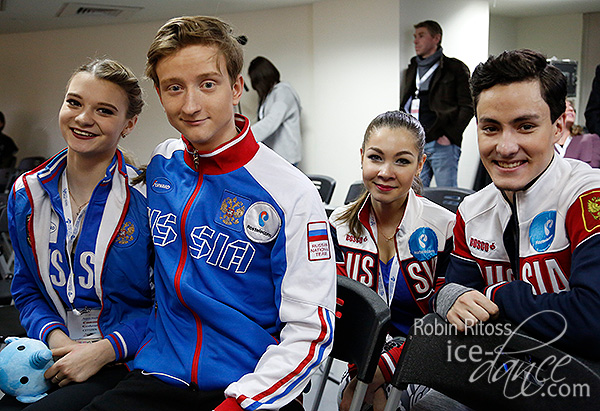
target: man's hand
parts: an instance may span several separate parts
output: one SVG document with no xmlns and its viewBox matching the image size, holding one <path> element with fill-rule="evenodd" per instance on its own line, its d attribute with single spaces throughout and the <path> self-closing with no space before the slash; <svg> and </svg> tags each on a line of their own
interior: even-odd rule
<svg viewBox="0 0 600 411">
<path fill-rule="evenodd" d="M 480 322 L 484 322 L 497 317 L 499 313 L 499 309 L 497 305 L 480 292 L 476 290 L 471 290 L 461 295 L 454 303 L 447 314 L 447 319 L 450 323 L 455 325 L 460 332 L 464 331 L 467 326 L 472 326 Z"/>
<path fill-rule="evenodd" d="M 452 144 L 448 137 L 444 135 L 445 136 L 442 136 L 437 139 L 437 143 L 444 146 L 450 145 Z"/>
<path fill-rule="evenodd" d="M 364 403 L 373 404 L 373 411 L 384 411 L 386 399 L 384 391 L 383 393 L 385 381 L 384 377 L 379 367 L 377 367 L 372 383 L 368 385 L 364 401 Z M 354 377 L 344 390 L 341 402 L 339 408 L 340 411 L 348 411 L 350 408 L 358 380 Z"/>
<path fill-rule="evenodd" d="M 104 339 L 97 342 L 91 343 L 77 343 L 53 349 L 52 353 L 54 357 L 61 357 L 45 372 L 44 377 L 63 388 L 71 382 L 82 382 L 94 375 L 105 365 L 116 359 L 115 353 L 111 343 Z"/>
</svg>

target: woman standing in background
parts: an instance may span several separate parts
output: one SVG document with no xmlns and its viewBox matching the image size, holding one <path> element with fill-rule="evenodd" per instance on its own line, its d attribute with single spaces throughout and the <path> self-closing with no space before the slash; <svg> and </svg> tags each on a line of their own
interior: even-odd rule
<svg viewBox="0 0 600 411">
<path fill-rule="evenodd" d="M 258 121 L 251 127 L 256 140 L 265 144 L 291 163 L 297 167 L 302 157 L 302 147 L 300 123 L 301 106 L 299 96 L 289 83 L 280 81 L 280 74 L 276 67 L 266 58 L 259 56 L 252 60 L 248 68 L 248 72 L 253 89 L 257 91 L 259 98 Z"/>
<path fill-rule="evenodd" d="M 587 163 L 594 168 L 600 168 L 600 137 L 595 134 L 584 134 L 581 126 L 575 124 L 576 113 L 573 100 L 567 98 L 566 107 L 565 130 L 559 141 L 555 145 L 555 150 L 561 157 L 578 159 Z"/>
</svg>

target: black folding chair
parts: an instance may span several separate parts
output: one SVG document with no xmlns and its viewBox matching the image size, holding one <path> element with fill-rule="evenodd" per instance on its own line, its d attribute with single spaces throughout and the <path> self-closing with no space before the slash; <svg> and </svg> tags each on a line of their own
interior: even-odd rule
<svg viewBox="0 0 600 411">
<path fill-rule="evenodd" d="M 334 358 L 357 365 L 357 384 L 350 409 L 350 411 L 357 411 L 361 408 L 366 392 L 368 384 L 372 381 L 385 340 L 391 316 L 388 305 L 374 291 L 363 284 L 344 276 L 337 276 L 337 288 L 338 308 L 336 316 L 333 347 L 330 355 L 325 364 L 322 378 L 317 390 L 312 411 L 317 411 L 319 406 Z"/>
<path fill-rule="evenodd" d="M 14 253 L 8 232 L 8 219 L 6 206 L 1 206 L 0 209 L 0 343 L 3 343 L 5 338 L 9 336 L 25 337 L 26 333 L 20 322 L 19 313 L 14 305 L 11 290 L 11 286 L 13 274 Z"/>
<path fill-rule="evenodd" d="M 322 202 L 327 206 L 331 201 L 336 184 L 336 180 L 331 177 L 323 175 L 312 174 L 308 174 L 309 179 L 311 180 L 317 189 L 322 199 Z"/>
<path fill-rule="evenodd" d="M 4 192 L 9 190 L 10 189 L 9 184 L 11 183 L 13 176 L 15 172 L 15 168 L 0 168 L 0 192 Z"/>
<path fill-rule="evenodd" d="M 0 282 L 11 280 L 13 275 L 14 265 L 14 252 L 10 238 L 8 228 L 8 218 L 6 205 L 2 206 L 0 204 Z M 0 304 L 8 304 L 2 300 L 3 296 L 0 292 Z M 0 284 L 0 290 L 2 289 L 2 285 Z"/>
<path fill-rule="evenodd" d="M 357 180 L 349 186 L 349 188 L 345 198 L 344 204 L 348 204 L 355 200 L 359 198 L 359 197 L 365 189 L 364 184 L 362 180 Z"/>
<path fill-rule="evenodd" d="M 4 342 L 5 338 L 11 336 L 22 337 L 26 337 L 26 331 L 22 326 L 20 322 L 19 313 L 17 309 L 14 305 L 4 305 L 0 307 L 0 344 Z"/>
<path fill-rule="evenodd" d="M 475 410 L 495 410 L 528 411 L 540 409 L 547 410 L 599 410 L 600 378 L 588 365 L 556 348 L 524 334 L 518 330 L 512 331 L 511 325 L 506 323 L 487 323 L 469 333 L 459 333 L 436 314 L 429 314 L 413 326 L 405 343 L 392 382 L 392 389 L 384 411 L 396 411 L 402 390 L 410 383 L 425 385 Z"/>
<path fill-rule="evenodd" d="M 423 190 L 423 196 L 454 213 L 456 213 L 459 205 L 467 195 L 474 193 L 474 191 L 468 188 L 450 187 L 425 187 Z"/>
</svg>

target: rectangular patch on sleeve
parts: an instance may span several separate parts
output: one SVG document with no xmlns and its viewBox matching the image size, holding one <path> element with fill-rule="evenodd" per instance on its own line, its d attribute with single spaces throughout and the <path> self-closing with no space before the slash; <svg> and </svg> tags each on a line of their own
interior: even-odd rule
<svg viewBox="0 0 600 411">
<path fill-rule="evenodd" d="M 600 227 L 600 190 L 595 190 L 582 195 L 579 199 L 581 205 L 582 217 L 585 228 L 588 233 L 594 231 Z"/>
<path fill-rule="evenodd" d="M 307 230 L 308 254 L 309 260 L 312 261 L 325 260 L 330 258 L 330 250 L 329 239 L 327 229 L 327 222 L 323 221 L 321 222 L 314 222 L 308 223 Z"/>
</svg>

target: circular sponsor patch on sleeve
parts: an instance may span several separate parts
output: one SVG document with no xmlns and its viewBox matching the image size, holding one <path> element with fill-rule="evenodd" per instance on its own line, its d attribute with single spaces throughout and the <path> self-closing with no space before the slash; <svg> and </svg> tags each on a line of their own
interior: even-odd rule
<svg viewBox="0 0 600 411">
<path fill-rule="evenodd" d="M 529 231 L 529 235 L 530 243 L 537 252 L 542 252 L 548 250 L 555 236 L 556 216 L 556 211 L 546 211 L 537 215 L 530 224 Z"/>
<path fill-rule="evenodd" d="M 281 219 L 273 206 L 265 202 L 256 202 L 249 207 L 244 216 L 244 229 L 245 233 L 250 240 L 260 243 L 267 243 L 274 239 L 278 234 L 281 227 Z"/>
<path fill-rule="evenodd" d="M 420 227 L 411 234 L 409 241 L 409 249 L 412 255 L 419 261 L 424 261 L 429 260 L 437 255 L 438 249 L 438 241 L 437 236 L 431 228 L 427 227 Z"/>
</svg>

